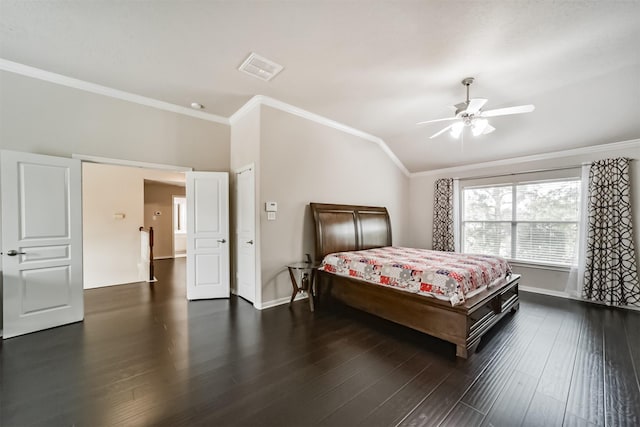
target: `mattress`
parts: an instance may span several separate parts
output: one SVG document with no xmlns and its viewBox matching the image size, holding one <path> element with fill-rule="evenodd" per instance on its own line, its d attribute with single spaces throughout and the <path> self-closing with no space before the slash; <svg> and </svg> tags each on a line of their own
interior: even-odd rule
<svg viewBox="0 0 640 427">
<path fill-rule="evenodd" d="M 505 258 L 479 254 L 468 254 L 399 247 L 383 247 L 367 250 L 333 253 L 326 256 L 320 269 L 337 275 L 348 276 L 376 284 L 449 301 L 453 305 L 463 304 L 467 299 L 486 289 L 491 288 L 504 282 L 507 277 L 511 275 L 511 269 Z"/>
</svg>

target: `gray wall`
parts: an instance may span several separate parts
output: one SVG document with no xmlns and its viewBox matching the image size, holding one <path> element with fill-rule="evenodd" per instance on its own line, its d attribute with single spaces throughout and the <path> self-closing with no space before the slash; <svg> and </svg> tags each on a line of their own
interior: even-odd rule
<svg viewBox="0 0 640 427">
<path fill-rule="evenodd" d="M 263 303 L 291 296 L 291 285 L 285 267 L 289 262 L 302 261 L 305 253 L 313 254 L 315 242 L 312 218 L 308 204 L 314 202 L 386 206 L 389 210 L 392 223 L 394 245 L 405 245 L 408 239 L 409 180 L 383 151 L 378 145 L 369 141 L 291 114 L 269 107 L 262 106 L 260 121 L 260 215 Z M 274 201 L 278 203 L 277 221 L 268 221 L 264 209 L 265 201 Z"/>
<path fill-rule="evenodd" d="M 229 126 L 157 109 L 6 72 L 0 70 L 0 148 L 42 154 L 69 157 L 73 154 L 80 154 L 191 167 L 197 170 L 228 171 L 229 167 L 229 148 L 230 130 Z"/>
</svg>

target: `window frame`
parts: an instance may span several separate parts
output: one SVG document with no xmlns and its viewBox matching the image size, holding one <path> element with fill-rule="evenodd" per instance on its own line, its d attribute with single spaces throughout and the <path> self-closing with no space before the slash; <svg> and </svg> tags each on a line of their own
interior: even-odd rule
<svg viewBox="0 0 640 427">
<path fill-rule="evenodd" d="M 578 233 L 575 245 L 576 257 L 578 256 L 581 227 L 581 208 L 583 210 L 582 177 L 579 169 L 575 169 L 575 173 L 571 173 L 566 176 L 547 178 L 542 177 L 534 178 L 529 176 L 522 179 L 514 178 L 518 174 L 513 174 L 500 181 L 466 185 L 460 186 L 458 197 L 459 214 L 459 222 L 458 227 L 460 238 L 460 252 L 465 253 L 470 253 L 465 251 L 465 223 L 510 223 L 511 240 L 510 255 L 505 257 L 510 264 L 519 266 L 564 271 L 568 271 L 576 265 L 578 260 L 568 264 L 543 261 L 518 259 L 514 257 L 517 252 L 517 224 L 534 223 L 557 224 L 575 224 Z M 578 197 L 578 206 L 577 219 L 573 221 L 564 220 L 548 221 L 517 220 L 517 185 L 538 184 L 553 182 L 571 182 L 571 181 L 579 183 Z M 465 213 L 464 192 L 468 189 L 492 188 L 497 187 L 511 187 L 512 194 L 511 220 L 465 220 Z"/>
</svg>

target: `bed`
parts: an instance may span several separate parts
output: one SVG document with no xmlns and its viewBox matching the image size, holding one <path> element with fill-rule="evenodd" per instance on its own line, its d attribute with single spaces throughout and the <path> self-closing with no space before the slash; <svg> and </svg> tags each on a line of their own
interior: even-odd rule
<svg viewBox="0 0 640 427">
<path fill-rule="evenodd" d="M 518 291 L 519 275 L 513 274 L 483 290 L 468 294 L 464 300 L 459 302 L 427 296 L 393 287 L 370 283 L 360 278 L 340 275 L 320 269 L 317 274 L 316 287 L 318 304 L 322 307 L 332 300 L 337 300 L 347 305 L 450 342 L 456 346 L 456 356 L 466 359 L 475 351 L 482 337 L 507 313 L 516 311 L 519 306 Z M 379 207 L 310 203 L 315 224 L 316 246 L 316 262 L 322 261 L 326 255 L 337 253 L 388 247 L 392 245 L 390 218 L 385 207 Z"/>
</svg>

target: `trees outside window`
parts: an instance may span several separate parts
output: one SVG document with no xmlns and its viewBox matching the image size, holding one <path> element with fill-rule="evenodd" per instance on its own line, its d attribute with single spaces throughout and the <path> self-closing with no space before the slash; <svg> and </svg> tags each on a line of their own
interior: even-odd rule
<svg viewBox="0 0 640 427">
<path fill-rule="evenodd" d="M 464 188 L 462 192 L 462 251 L 468 253 L 479 253 L 497 255 L 516 260 L 538 263 L 569 265 L 576 264 L 580 199 L 580 180 L 576 178 L 557 181 L 544 181 Z"/>
</svg>

